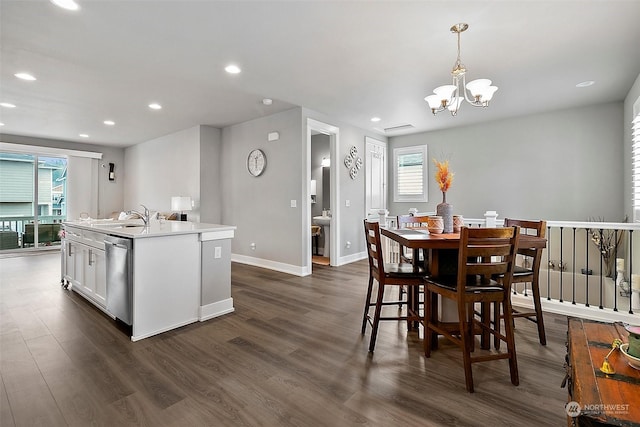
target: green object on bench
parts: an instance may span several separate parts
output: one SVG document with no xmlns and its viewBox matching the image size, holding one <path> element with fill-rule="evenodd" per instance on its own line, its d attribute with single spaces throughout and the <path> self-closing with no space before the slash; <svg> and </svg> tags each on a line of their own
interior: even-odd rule
<svg viewBox="0 0 640 427">
<path fill-rule="evenodd" d="M 60 224 L 56 223 L 57 224 L 38 224 L 38 238 L 39 244 L 49 244 L 53 242 L 60 241 L 60 238 L 58 234 L 60 230 Z M 23 235 L 23 246 L 30 245 L 34 245 L 34 224 L 25 224 L 25 231 Z"/>
<path fill-rule="evenodd" d="M 0 250 L 13 249 L 19 248 L 18 239 L 18 232 L 14 231 L 6 230 L 2 230 L 4 231 L 0 231 Z"/>
</svg>

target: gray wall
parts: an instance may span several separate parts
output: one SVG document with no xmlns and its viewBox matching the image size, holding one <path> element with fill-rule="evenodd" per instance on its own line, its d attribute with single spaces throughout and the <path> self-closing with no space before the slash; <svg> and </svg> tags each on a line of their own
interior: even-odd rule
<svg viewBox="0 0 640 427">
<path fill-rule="evenodd" d="M 393 203 L 393 168 L 389 167 L 389 211 L 394 215 L 408 212 L 409 207 L 416 207 L 421 211 L 433 211 L 442 198 L 433 175 L 435 171 L 431 158 L 450 159 L 450 169 L 456 174 L 446 200 L 454 206 L 454 212 L 468 217 L 481 218 L 486 210 L 497 210 L 499 217 L 540 218 L 551 220 L 587 220 L 591 217 L 603 217 L 609 221 L 621 221 L 624 215 L 623 190 L 623 104 L 618 102 L 528 116 L 471 126 L 390 138 L 389 160 L 393 162 L 393 148 L 405 146 L 427 144 L 429 151 L 429 203 Z"/>
<path fill-rule="evenodd" d="M 125 153 L 126 162 L 125 177 L 127 184 L 125 188 L 125 209 L 140 209 L 140 204 L 143 204 L 153 211 L 170 212 L 171 196 L 191 196 L 195 206 L 193 211 L 187 213 L 189 220 L 199 221 L 200 183 L 200 126 L 187 129 L 126 148 Z"/>
<path fill-rule="evenodd" d="M 222 197 L 221 170 L 221 156 L 222 152 L 221 129 L 201 125 L 200 130 L 200 214 L 201 222 L 214 224 L 221 223 L 222 213 Z"/>
<path fill-rule="evenodd" d="M 222 130 L 221 172 L 222 192 L 222 223 L 238 226 L 232 244 L 232 254 L 240 255 L 298 266 L 303 264 L 302 219 L 303 187 L 307 181 L 302 179 L 305 162 L 303 157 L 301 108 L 296 108 L 280 113 L 227 127 Z M 247 172 L 247 156 L 252 149 L 263 149 L 267 160 L 266 169 L 260 177 L 254 177 Z M 280 133 L 277 141 L 268 142 L 267 134 L 276 131 Z M 291 199 L 296 201 L 296 208 L 290 207 Z M 255 250 L 251 249 L 250 244 L 255 243 Z"/>
<path fill-rule="evenodd" d="M 56 148 L 70 150 L 97 152 L 103 153 L 103 157 L 99 161 L 100 165 L 105 164 L 105 168 L 100 167 L 98 170 L 98 217 L 104 217 L 115 211 L 122 211 L 124 202 L 124 168 L 125 164 L 124 155 L 124 148 L 78 143 L 67 141 L 55 140 L 23 136 L 4 134 L 0 134 L 0 141 L 10 143 Z M 113 181 L 108 181 L 108 163 L 114 163 L 116 179 Z"/>
</svg>

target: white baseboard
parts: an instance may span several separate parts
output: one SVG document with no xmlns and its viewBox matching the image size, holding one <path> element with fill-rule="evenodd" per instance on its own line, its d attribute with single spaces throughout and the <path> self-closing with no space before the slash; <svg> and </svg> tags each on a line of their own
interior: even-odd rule
<svg viewBox="0 0 640 427">
<path fill-rule="evenodd" d="M 303 277 L 311 274 L 311 267 L 304 267 L 257 258 L 236 254 L 232 254 L 230 259 L 234 262 L 265 268 L 290 274 Z M 367 256 L 366 252 L 361 252 L 344 257 L 340 257 L 334 265 L 335 266 L 340 266 L 365 259 Z"/>
<path fill-rule="evenodd" d="M 303 277 L 310 274 L 307 268 L 279 262 L 246 256 L 245 255 L 231 254 L 231 261 L 254 266 L 265 268 L 290 274 Z"/>
<path fill-rule="evenodd" d="M 358 261 L 362 260 L 367 258 L 367 253 L 365 252 L 362 252 L 358 253 L 343 257 L 340 257 L 335 265 L 336 266 L 340 266 Z"/>
<path fill-rule="evenodd" d="M 159 329 L 151 332 L 146 332 L 142 334 L 136 334 L 135 329 L 135 324 L 133 333 L 131 337 L 131 341 L 135 342 L 152 336 L 188 325 L 196 322 L 199 320 L 196 318 L 194 318 L 168 326 Z"/>
<path fill-rule="evenodd" d="M 201 322 L 230 313 L 234 312 L 233 302 L 233 298 L 229 298 L 227 299 L 199 307 L 199 319 Z"/>
</svg>

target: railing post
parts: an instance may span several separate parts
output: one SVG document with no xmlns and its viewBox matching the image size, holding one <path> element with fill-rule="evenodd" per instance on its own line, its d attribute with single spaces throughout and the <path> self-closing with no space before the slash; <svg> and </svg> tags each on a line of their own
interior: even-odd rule
<svg viewBox="0 0 640 427">
<path fill-rule="evenodd" d="M 573 250 L 572 265 L 573 265 L 572 272 L 573 270 L 572 277 L 572 304 L 576 306 L 576 227 L 573 227 Z"/>
<path fill-rule="evenodd" d="M 602 250 L 600 250 L 600 297 L 599 308 L 603 310 L 603 285 L 604 287 L 603 280 L 604 280 L 603 275 L 603 262 L 604 256 L 602 252 Z M 600 237 L 600 242 L 602 242 L 604 237 L 603 229 L 601 228 L 599 229 Z"/>
<path fill-rule="evenodd" d="M 586 286 L 585 305 L 587 307 L 589 307 L 589 280 L 590 276 L 589 271 L 589 239 L 590 241 L 589 234 L 589 229 L 585 229 L 586 245 L 585 243 L 586 252 L 585 281 Z"/>
<path fill-rule="evenodd" d="M 548 243 L 547 248 L 547 300 L 551 302 L 550 293 L 550 267 L 549 269 L 550 264 L 551 240 L 551 228 L 549 225 L 547 228 Z"/>
<path fill-rule="evenodd" d="M 559 302 L 563 303 L 563 228 L 565 228 L 561 226 L 560 229 L 560 257 L 559 264 L 558 269 L 559 267 L 560 277 Z"/>
</svg>

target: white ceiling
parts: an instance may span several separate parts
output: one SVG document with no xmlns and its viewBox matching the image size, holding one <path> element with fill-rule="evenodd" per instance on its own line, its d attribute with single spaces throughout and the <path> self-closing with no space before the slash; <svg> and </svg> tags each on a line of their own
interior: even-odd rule
<svg viewBox="0 0 640 427">
<path fill-rule="evenodd" d="M 640 72 L 640 0 L 576 1 L 301 1 L 113 1 L 77 0 L 81 9 L 73 12 L 58 8 L 48 1 L 0 1 L 0 101 L 18 105 L 14 109 L 0 108 L 1 133 L 119 146 L 128 146 L 200 124 L 222 127 L 292 108 L 300 105 L 363 129 L 386 128 L 404 124 L 414 125 L 414 129 L 385 135 L 420 132 L 552 110 L 623 100 Z M 487 110 L 464 105 L 455 119 L 444 112 L 434 117 L 423 99 L 437 86 L 450 83 L 450 72 L 456 57 L 456 37 L 448 29 L 457 22 L 467 22 L 471 28 L 462 35 L 462 59 L 468 70 L 467 79 L 490 78 L 499 89 Z M 38 78 L 33 82 L 18 80 L 13 73 L 28 71 Z M 240 75 L 228 75 L 223 68 L 233 62 L 244 70 Z M 146 105 L 153 101 L 163 104 L 163 110 L 151 112 Z M 580 89 L 574 86 L 584 80 L 595 80 L 594 86 Z M 273 98 L 271 107 L 261 104 L 264 97 Z M 116 126 L 103 125 L 105 119 L 115 120 Z M 369 120 L 376 115 L 382 119 L 377 125 Z"/>
</svg>

